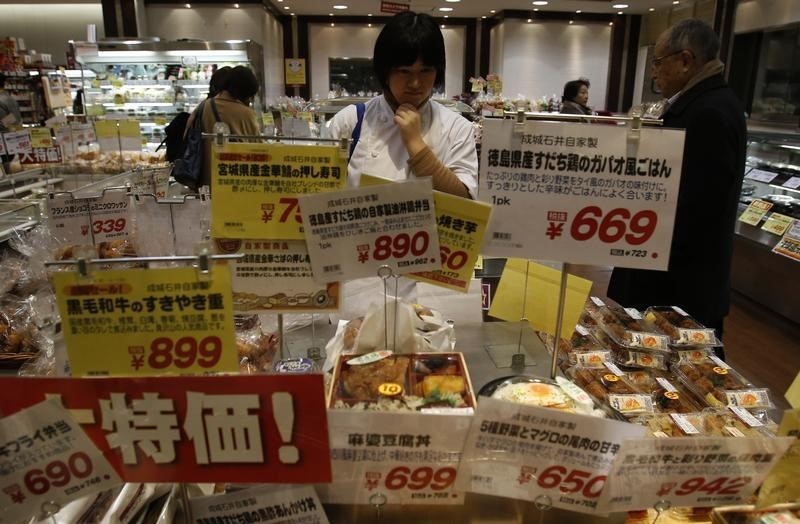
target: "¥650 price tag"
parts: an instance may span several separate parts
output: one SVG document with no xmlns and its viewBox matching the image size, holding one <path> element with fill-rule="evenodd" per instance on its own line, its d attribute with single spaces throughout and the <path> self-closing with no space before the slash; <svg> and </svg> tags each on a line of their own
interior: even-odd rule
<svg viewBox="0 0 800 524">
<path fill-rule="evenodd" d="M 40 403 L 0 420 L 0 449 L 2 453 L 3 472 L 0 478 L 0 524 L 17 522 L 33 515 L 44 516 L 45 511 L 56 511 L 68 502 L 96 492 L 108 489 L 121 482 L 117 474 L 69 414 L 57 401 L 51 400 Z"/>
<path fill-rule="evenodd" d="M 192 268 L 179 268 L 117 271 L 113 270 L 94 272 L 89 280 L 81 279 L 74 273 L 59 273 L 54 276 L 54 283 L 63 324 L 71 368 L 74 375 L 149 375 L 163 373 L 198 373 L 237 370 L 233 330 L 233 316 L 230 269 L 221 265 L 212 268 L 210 280 L 198 280 L 198 273 Z"/>
</svg>

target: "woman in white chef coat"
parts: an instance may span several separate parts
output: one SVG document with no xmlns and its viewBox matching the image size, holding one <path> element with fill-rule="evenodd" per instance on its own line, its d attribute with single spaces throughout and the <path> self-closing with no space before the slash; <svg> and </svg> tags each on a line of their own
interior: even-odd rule
<svg viewBox="0 0 800 524">
<path fill-rule="evenodd" d="M 390 19 L 377 38 L 374 49 L 373 66 L 377 78 L 383 89 L 383 94 L 366 102 L 358 140 L 352 152 L 348 168 L 348 185 L 358 187 L 362 173 L 400 181 L 415 177 L 432 177 L 434 189 L 464 197 L 475 198 L 478 164 L 472 124 L 464 118 L 430 99 L 434 86 L 443 85 L 445 76 L 445 54 L 444 39 L 437 23 L 429 15 L 404 11 Z M 330 136 L 337 138 L 351 138 L 358 122 L 357 105 L 351 105 L 336 114 L 329 123 Z"/>
<path fill-rule="evenodd" d="M 358 187 L 362 173 L 400 181 L 418 177 L 431 177 L 434 189 L 467 198 L 476 197 L 478 162 L 472 124 L 460 115 L 430 100 L 434 87 L 443 85 L 445 77 L 445 50 L 443 36 L 435 20 L 427 14 L 403 12 L 390 19 L 376 39 L 373 56 L 373 67 L 384 94 L 365 102 L 361 119 L 356 105 L 350 105 L 335 115 L 328 125 L 330 136 L 337 138 L 353 138 L 355 143 L 348 166 L 348 186 Z M 340 312 L 341 318 L 351 318 L 363 314 L 370 302 L 376 302 L 382 293 L 380 282 L 373 278 L 348 282 L 345 288 L 345 302 Z M 414 281 L 400 278 L 397 296 L 410 301 L 416 300 Z M 388 291 L 394 295 L 394 282 Z"/>
</svg>

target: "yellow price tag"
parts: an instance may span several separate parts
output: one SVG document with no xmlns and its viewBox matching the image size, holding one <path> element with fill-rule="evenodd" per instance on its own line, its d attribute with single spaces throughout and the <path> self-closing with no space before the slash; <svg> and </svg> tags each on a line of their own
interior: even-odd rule
<svg viewBox="0 0 800 524">
<path fill-rule="evenodd" d="M 795 220 L 791 217 L 777 213 L 772 213 L 767 219 L 760 229 L 762 229 L 778 236 L 783 236 Z"/>
<path fill-rule="evenodd" d="M 267 113 L 262 113 L 262 124 L 266 126 L 267 125 L 274 125 L 274 118 L 271 112 L 265 112 Z"/>
<path fill-rule="evenodd" d="M 138 138 L 140 135 L 140 123 L 136 120 L 120 120 L 119 125 L 120 137 L 133 137 Z"/>
<path fill-rule="evenodd" d="M 124 85 L 124 81 L 119 78 L 115 78 L 110 81 L 112 87 L 117 88 L 122 88 Z"/>
<path fill-rule="evenodd" d="M 230 270 L 226 264 L 212 267 L 209 279 L 200 280 L 198 272 L 193 268 L 134 269 L 97 271 L 84 279 L 74 272 L 62 272 L 55 274 L 53 279 L 71 368 L 73 376 L 110 375 L 192 374 L 214 372 L 231 372 L 239 370 L 234 336 Z"/>
<path fill-rule="evenodd" d="M 771 208 L 773 204 L 772 203 L 756 199 L 747 208 L 738 219 L 740 221 L 755 226 L 762 220 L 765 215 Z"/>
<path fill-rule="evenodd" d="M 92 88 L 100 88 L 101 86 L 101 81 L 98 79 L 93 79 L 91 83 Z"/>
<path fill-rule="evenodd" d="M 53 143 L 50 130 L 49 128 L 33 128 L 29 129 L 31 141 L 31 147 L 37 148 L 44 147 L 52 147 Z"/>
<path fill-rule="evenodd" d="M 320 192 L 340 190 L 345 187 L 347 176 L 347 156 L 336 146 L 302 146 L 279 144 L 254 144 L 230 143 L 220 147 L 212 146 L 211 176 L 212 198 L 212 233 L 215 238 L 237 238 L 304 239 L 298 195 Z"/>
<path fill-rule="evenodd" d="M 155 117 L 155 121 L 154 119 L 156 125 L 162 125 L 162 126 L 167 124 L 167 119 L 164 117 Z"/>
<path fill-rule="evenodd" d="M 95 134 L 98 139 L 107 138 L 115 138 L 117 135 L 117 121 L 113 120 L 96 120 L 95 123 Z"/>
</svg>

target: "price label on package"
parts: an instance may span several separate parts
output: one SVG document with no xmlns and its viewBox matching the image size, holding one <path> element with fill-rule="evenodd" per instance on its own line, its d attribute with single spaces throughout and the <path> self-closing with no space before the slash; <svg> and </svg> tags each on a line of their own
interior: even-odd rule
<svg viewBox="0 0 800 524">
<path fill-rule="evenodd" d="M 194 521 L 200 523 L 223 522 L 250 522 L 254 515 L 265 516 L 263 520 L 267 522 L 275 518 L 282 524 L 328 524 L 329 522 L 317 494 L 312 486 L 303 486 L 275 487 L 267 485 L 262 485 L 219 495 L 190 498 L 189 501 Z"/>
<path fill-rule="evenodd" d="M 681 171 L 684 130 L 642 129 L 636 149 L 629 150 L 627 128 L 595 124 L 564 122 L 527 122 L 521 134 L 514 131 L 516 124 L 509 120 L 485 121 L 481 157 L 480 199 L 494 205 L 483 251 L 484 255 L 555 260 L 581 264 L 605 264 L 620 267 L 665 270 L 668 264 Z"/>
<path fill-rule="evenodd" d="M 607 475 L 625 439 L 644 437 L 645 428 L 631 424 L 518 404 L 492 398 L 482 398 L 464 447 L 464 454 L 459 470 L 458 486 L 466 491 L 531 501 L 541 496 L 548 496 L 553 506 L 583 513 L 605 513 L 597 508 L 600 496 L 607 484 Z"/>
<path fill-rule="evenodd" d="M 122 482 L 115 471 L 67 411 L 55 399 L 38 403 L 0 420 L 0 438 L 2 454 L 2 476 L 0 480 L 0 524 L 13 523 L 35 516 L 44 518 L 51 512 L 55 512 L 69 502 L 94 493 L 112 488 Z"/>
<path fill-rule="evenodd" d="M 54 236 L 65 244 L 82 245 L 92 245 L 93 241 L 90 217 L 90 205 L 94 198 L 74 199 L 70 193 L 59 193 L 51 194 L 47 201 L 48 207 L 48 221 L 50 229 Z"/>
<path fill-rule="evenodd" d="M 31 153 L 33 149 L 30 133 L 28 130 L 4 133 L 2 134 L 5 144 L 6 154 L 10 155 L 19 154 Z"/>
<path fill-rule="evenodd" d="M 211 185 L 214 197 L 212 201 L 212 233 L 215 238 L 237 238 L 304 239 L 302 220 L 299 205 L 299 195 L 344 189 L 347 178 L 347 157 L 337 146 L 300 146 L 280 144 L 252 144 L 230 143 L 223 146 L 212 146 L 212 164 Z"/>
<path fill-rule="evenodd" d="M 399 504 L 446 505 L 463 504 L 463 492 L 454 489 L 462 446 L 472 419 L 471 415 L 447 415 L 406 412 L 358 412 L 345 409 L 328 410 L 328 422 L 330 429 L 333 481 L 329 484 L 316 486 L 322 502 L 334 504 Z"/>
<path fill-rule="evenodd" d="M 396 183 L 370 186 L 328 194 L 307 195 L 301 198 L 303 224 L 315 279 L 320 282 L 325 282 L 375 276 L 381 266 L 387 266 L 396 274 L 441 269 L 438 236 L 436 228 L 432 186 L 429 177 Z"/>
<path fill-rule="evenodd" d="M 612 512 L 645 509 L 664 501 L 673 506 L 695 506 L 704 507 L 734 504 L 746 499 L 754 492 L 795 439 L 787 437 L 767 438 L 719 438 L 693 437 L 689 438 L 663 438 L 626 441 L 618 452 L 600 503 L 601 511 Z"/>
<path fill-rule="evenodd" d="M 53 279 L 73 376 L 121 375 L 188 374 L 238 371 L 234 334 L 230 268 L 226 265 L 216 265 L 211 270 L 209 278 L 202 278 L 194 268 L 135 269 L 98 271 L 85 278 L 74 272 L 55 273 Z"/>
</svg>

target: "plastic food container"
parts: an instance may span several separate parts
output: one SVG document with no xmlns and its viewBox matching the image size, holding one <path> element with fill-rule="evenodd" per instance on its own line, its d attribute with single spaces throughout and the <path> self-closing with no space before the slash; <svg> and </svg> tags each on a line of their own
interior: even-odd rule
<svg viewBox="0 0 800 524">
<path fill-rule="evenodd" d="M 504 377 L 487 383 L 480 391 L 480 396 L 487 396 L 525 405 L 554 409 L 560 411 L 603 417 L 603 412 L 595 408 L 595 403 L 589 395 L 574 384 L 561 377 L 555 380 L 523 375 Z"/>
<path fill-rule="evenodd" d="M 715 407 L 735 406 L 750 409 L 765 409 L 774 407 L 767 389 L 754 387 L 750 382 L 732 368 L 718 358 L 709 355 L 695 362 L 683 360 L 676 363 L 673 367 L 673 372 L 696 396 L 702 399 L 708 406 Z"/>
<path fill-rule="evenodd" d="M 618 414 L 626 417 L 656 412 L 654 404 L 650 395 L 630 382 L 621 371 L 607 364 L 604 369 L 580 367 L 576 366 L 567 370 L 566 374 L 576 384 L 597 400 Z"/>
<path fill-rule="evenodd" d="M 667 370 L 670 353 L 658 350 L 633 349 L 620 344 L 615 340 L 605 331 L 601 329 L 596 329 L 594 333 L 596 338 L 602 345 L 610 350 L 615 363 L 622 366 L 638 368 L 651 368 L 661 370 Z"/>
<path fill-rule="evenodd" d="M 681 414 L 677 414 L 657 413 L 657 414 L 634 417 L 629 420 L 630 422 L 644 426 L 648 429 L 648 436 L 659 438 L 702 436 L 703 419 L 701 413 Z"/>
<path fill-rule="evenodd" d="M 594 315 L 597 325 L 615 342 L 621 346 L 637 349 L 645 349 L 651 351 L 669 351 L 670 338 L 659 331 L 645 321 L 641 313 L 632 308 L 624 308 L 606 305 L 598 310 Z"/>
<path fill-rule="evenodd" d="M 685 414 L 701 411 L 705 406 L 683 384 L 666 374 L 653 370 L 638 370 L 625 373 L 628 379 L 639 388 L 645 390 L 652 396 L 656 410 L 661 413 L 676 413 Z"/>
<path fill-rule="evenodd" d="M 670 343 L 674 346 L 717 346 L 721 345 L 713 329 L 706 328 L 680 308 L 676 306 L 663 306 L 659 307 L 651 307 L 647 309 L 644 316 L 647 321 L 670 338 Z"/>
</svg>

